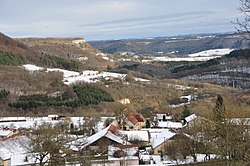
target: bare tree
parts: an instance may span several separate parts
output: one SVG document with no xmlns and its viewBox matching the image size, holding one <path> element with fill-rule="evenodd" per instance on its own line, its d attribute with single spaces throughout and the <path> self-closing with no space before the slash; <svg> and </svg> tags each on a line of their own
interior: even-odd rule
<svg viewBox="0 0 250 166">
<path fill-rule="evenodd" d="M 185 160 L 186 156 L 188 156 L 189 155 L 187 150 L 181 145 L 182 143 L 183 142 L 179 139 L 177 140 L 175 140 L 169 144 L 164 145 L 164 150 L 163 154 L 168 156 L 168 157 L 171 161 L 177 165 L 179 165 L 179 163 Z"/>
<path fill-rule="evenodd" d="M 240 19 L 238 18 L 235 23 L 234 21 L 234 23 L 238 26 L 236 28 L 239 33 L 245 33 L 247 34 L 243 36 L 243 37 L 249 40 L 250 40 L 250 23 L 249 25 L 250 17 L 250 0 L 239 0 L 240 4 L 240 7 L 238 9 L 244 16 L 244 18 Z"/>
<path fill-rule="evenodd" d="M 65 160 L 66 160 L 67 156 L 70 156 L 71 151 L 68 146 L 67 148 L 67 143 L 71 141 L 70 137 L 68 136 L 67 131 L 68 131 L 66 125 L 62 124 L 58 124 L 53 126 L 51 123 L 44 123 L 40 125 L 35 124 L 32 129 L 32 131 L 30 137 L 30 143 L 28 149 L 29 153 L 31 153 L 40 166 L 51 164 L 49 165 L 57 165 L 64 164 Z"/>
</svg>

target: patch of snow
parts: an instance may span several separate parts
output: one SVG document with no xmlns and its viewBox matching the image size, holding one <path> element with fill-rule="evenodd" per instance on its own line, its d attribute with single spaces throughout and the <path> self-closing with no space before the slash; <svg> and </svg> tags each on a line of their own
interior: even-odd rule
<svg viewBox="0 0 250 166">
<path fill-rule="evenodd" d="M 11 166 L 29 165 L 38 165 L 39 161 L 34 157 L 39 154 L 36 153 L 23 153 L 19 154 L 15 154 L 11 156 Z M 49 155 L 48 155 L 44 157 L 43 162 L 47 162 L 45 161 L 49 160 Z"/>
<path fill-rule="evenodd" d="M 80 57 L 76 59 L 81 62 L 83 61 L 87 61 L 88 59 L 88 57 Z"/>
<path fill-rule="evenodd" d="M 137 156 L 133 156 L 137 153 L 138 150 L 138 147 L 122 147 L 124 148 L 116 147 L 111 145 L 109 146 L 108 147 L 108 159 L 109 161 L 120 160 L 138 160 L 138 157 Z M 126 157 L 125 157 L 118 158 L 112 157 L 116 151 L 119 151 L 117 150 L 121 150 L 125 152 L 126 153 Z"/>
<path fill-rule="evenodd" d="M 79 82 L 94 83 L 98 82 L 103 78 L 108 78 L 112 77 L 118 79 L 124 79 L 126 75 L 126 74 L 115 73 L 111 72 L 102 72 L 91 70 L 85 70 L 81 72 L 71 71 L 58 68 L 48 68 L 47 67 L 46 72 L 54 71 L 58 71 L 63 73 L 63 77 L 64 84 L 68 85 L 71 84 Z M 36 66 L 37 65 L 26 64 L 28 65 L 23 65 L 26 70 L 34 71 L 39 70 L 43 70 L 44 68 Z M 144 81 L 148 81 L 150 80 L 135 77 L 135 80 L 143 82 Z"/>
<path fill-rule="evenodd" d="M 190 104 L 192 97 L 192 95 L 189 95 L 185 96 L 181 96 L 181 99 L 185 98 L 189 100 L 188 101 L 186 104 Z"/>
<path fill-rule="evenodd" d="M 165 62 L 172 61 L 207 61 L 211 59 L 219 58 L 224 55 L 228 54 L 235 49 L 224 48 L 226 49 L 214 49 L 203 51 L 196 53 L 187 55 L 189 56 L 187 57 L 165 57 L 167 56 L 150 57 L 150 60 L 146 60 L 146 62 L 151 61 L 161 61 Z M 174 51 L 170 53 L 172 54 L 176 53 L 179 51 Z M 169 41 L 167 42 L 171 42 L 173 41 Z M 144 60 L 143 62 L 145 62 Z"/>
<path fill-rule="evenodd" d="M 27 70 L 32 71 L 34 71 L 43 70 L 44 68 L 36 66 L 37 65 L 28 64 L 26 64 L 22 66 Z"/>
<path fill-rule="evenodd" d="M 64 77 L 65 79 L 65 77 L 69 77 L 78 76 L 79 74 L 79 72 L 66 70 L 58 68 L 47 68 L 47 72 L 54 71 L 62 72 Z"/>
<path fill-rule="evenodd" d="M 95 55 L 100 56 L 106 56 L 106 54 L 104 53 L 98 53 Z"/>
<path fill-rule="evenodd" d="M 178 165 L 194 163 L 194 161 L 192 157 L 188 155 L 186 159 L 181 159 L 177 160 L 178 164 L 177 165 L 176 161 L 170 159 L 170 157 L 166 156 L 165 155 L 162 162 L 160 156 L 161 155 L 141 155 L 140 158 L 141 159 L 144 161 L 148 161 L 152 160 L 156 163 L 155 164 L 151 164 L 147 166 L 169 166 Z M 206 161 L 205 159 L 206 155 L 204 154 L 197 154 L 197 162 L 202 162 Z M 214 154 L 210 154 L 210 159 L 214 159 L 218 156 Z"/>
<path fill-rule="evenodd" d="M 175 105 L 173 104 L 174 105 L 169 105 L 170 108 L 175 108 L 185 105 L 187 103 L 182 103 L 180 104 Z"/>
<path fill-rule="evenodd" d="M 175 85 L 171 84 L 168 84 L 168 87 L 171 87 L 172 86 L 177 89 L 184 90 L 191 89 L 191 87 L 187 86 L 180 85 L 176 84 Z"/>
<path fill-rule="evenodd" d="M 130 104 L 131 103 L 129 98 L 125 98 L 118 101 L 118 102 L 124 105 Z"/>
<path fill-rule="evenodd" d="M 186 96 L 182 96 L 180 97 L 181 99 L 186 98 L 188 101 L 184 103 L 181 103 L 176 105 L 172 104 L 174 105 L 168 105 L 172 108 L 174 108 L 182 106 L 186 104 L 190 104 L 192 99 L 192 95 L 188 95 Z"/>
<path fill-rule="evenodd" d="M 156 52 L 159 54 L 163 54 L 165 52 Z"/>
<path fill-rule="evenodd" d="M 234 50 L 235 49 L 231 49 L 228 48 L 224 49 L 214 49 L 203 51 L 196 53 L 187 55 L 190 57 L 201 57 L 216 56 L 214 55 L 220 56 L 228 54 Z"/>
<path fill-rule="evenodd" d="M 161 61 L 165 62 L 176 61 L 207 61 L 211 59 L 219 58 L 222 56 L 215 56 L 199 57 L 182 57 L 184 58 L 180 57 L 167 57 L 163 56 L 165 57 L 153 57 L 152 60 L 155 61 Z"/>
<path fill-rule="evenodd" d="M 71 42 L 78 45 L 86 42 L 84 39 L 79 39 L 78 40 L 74 40 Z"/>
<path fill-rule="evenodd" d="M 128 137 L 128 141 L 130 142 L 131 141 L 144 141 L 149 142 L 149 132 L 145 130 L 134 130 L 129 131 L 124 131 L 124 133 L 126 133 Z"/>
</svg>

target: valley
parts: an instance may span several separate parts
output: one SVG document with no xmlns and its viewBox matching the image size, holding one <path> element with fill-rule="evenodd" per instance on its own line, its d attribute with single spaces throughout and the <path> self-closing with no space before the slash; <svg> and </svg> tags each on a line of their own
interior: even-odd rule
<svg viewBox="0 0 250 166">
<path fill-rule="evenodd" d="M 0 0 L 0 162 L 0 166 L 168 166 L 250 166 L 250 4 L 250 0 L 221 1 L 209 0 L 184 0 L 180 1 L 162 0 L 95 0 L 91 1 L 77 0 L 72 1 L 50 0 L 23 1 L 17 0 Z"/>
<path fill-rule="evenodd" d="M 249 50 L 242 45 L 238 48 L 233 47 L 219 48 L 215 47 L 204 50 L 190 52 L 186 55 L 176 52 L 167 55 L 163 53 L 139 55 L 135 53 L 117 54 L 104 53 L 88 44 L 84 39 L 76 38 L 23 38 L 13 39 L 1 34 L 0 39 L 0 77 L 1 81 L 0 100 L 0 133 L 2 140 L 0 139 L 1 152 L 6 154 L 1 162 L 7 161 L 16 164 L 34 164 L 34 153 L 42 154 L 46 153 L 56 156 L 52 157 L 46 154 L 44 158 L 36 157 L 42 163 L 52 162 L 56 159 L 58 163 L 71 165 L 76 163 L 89 164 L 105 163 L 109 164 L 121 162 L 140 164 L 156 163 L 154 165 L 168 165 L 202 163 L 221 164 L 222 160 L 217 159 L 219 153 L 217 147 L 223 143 L 211 140 L 210 136 L 215 136 L 215 110 L 225 106 L 227 112 L 224 119 L 228 127 L 232 128 L 229 133 L 247 139 L 248 135 L 240 133 L 248 124 L 248 117 L 250 117 L 249 68 Z M 37 140 L 42 142 L 48 138 L 49 144 L 56 144 L 57 148 L 63 151 L 64 158 L 52 148 L 43 149 L 39 152 L 33 153 Z M 240 151 L 236 146 L 234 139 L 230 135 L 230 146 Z M 244 123 L 238 130 L 234 130 L 235 123 Z M 186 42 L 191 40 L 179 39 L 175 42 Z M 120 156 L 125 150 L 127 158 Z M 14 148 L 11 144 L 16 144 L 21 148 Z M 177 159 L 175 153 L 181 154 Z M 246 142 L 238 141 L 239 145 Z M 29 145 L 31 149 L 24 147 Z M 40 140 L 35 139 L 44 137 Z"/>
<path fill-rule="evenodd" d="M 29 115 L 34 113 L 39 116 L 47 115 L 50 112 L 58 113 L 58 107 L 60 112 L 67 115 L 95 114 L 102 113 L 105 117 L 105 111 L 109 110 L 115 114 L 117 110 L 127 107 L 135 112 L 148 108 L 159 111 L 180 113 L 182 107 L 176 107 L 172 105 L 183 105 L 186 101 L 179 99 L 183 96 L 204 96 L 208 93 L 207 97 L 202 97 L 190 104 L 194 113 L 204 115 L 206 109 L 198 111 L 201 103 L 205 107 L 210 105 L 208 101 L 213 101 L 217 94 L 222 94 L 230 100 L 235 100 L 229 97 L 237 92 L 238 96 L 244 96 L 244 103 L 249 103 L 249 95 L 240 95 L 249 89 L 249 75 L 248 50 L 236 51 L 234 47 L 228 48 L 214 49 L 210 48 L 201 52 L 194 53 L 190 50 L 187 56 L 176 55 L 176 57 L 162 56 L 156 56 L 120 55 L 104 53 L 92 47 L 84 39 L 76 38 L 61 39 L 51 38 L 24 38 L 13 39 L 1 34 L 1 45 L 3 55 L 19 56 L 22 61 L 5 65 L 3 61 L 1 67 L 2 71 L 0 76 L 2 80 L 1 87 L 10 92 L 10 96 L 1 102 L 3 108 L 2 115 L 13 115 L 17 113 L 16 108 L 9 106 L 18 101 L 20 96 L 44 95 L 58 97 L 66 93 L 71 93 L 71 96 L 75 98 L 77 92 L 73 90 L 73 87 L 78 84 L 85 86 L 92 85 L 109 93 L 115 102 L 95 104 L 82 107 L 65 107 L 65 104 L 54 106 L 50 105 L 24 110 L 18 113 L 21 115 Z M 126 98 L 130 99 L 130 104 L 125 106 L 117 102 Z M 168 39 L 178 42 L 186 42 L 191 40 L 178 38 L 179 39 Z M 239 40 L 237 35 L 222 35 L 225 39 L 225 36 L 231 40 L 233 36 Z M 195 37 L 200 40 L 206 39 L 209 37 Z M 186 44 L 192 48 L 192 43 Z M 159 39 L 149 39 L 153 41 Z M 179 87 L 189 87 L 187 88 L 177 88 Z M 196 57 L 201 59 L 194 60 Z"/>
</svg>

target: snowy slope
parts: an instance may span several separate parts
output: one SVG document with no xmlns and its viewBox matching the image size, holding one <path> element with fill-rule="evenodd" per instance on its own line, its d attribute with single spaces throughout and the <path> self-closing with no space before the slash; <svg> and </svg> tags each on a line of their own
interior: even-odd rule
<svg viewBox="0 0 250 166">
<path fill-rule="evenodd" d="M 91 70 L 85 70 L 81 72 L 72 71 L 56 68 L 46 68 L 39 67 L 35 65 L 29 64 L 23 65 L 23 67 L 27 70 L 34 72 L 35 71 L 41 70 L 45 70 L 46 72 L 53 71 L 58 71 L 63 73 L 64 79 L 63 78 L 64 84 L 70 85 L 68 84 L 73 84 L 79 82 L 93 83 L 101 81 L 99 80 L 102 79 L 109 79 L 110 77 L 118 79 L 124 79 L 126 75 L 126 74 L 115 73 L 109 72 L 102 72 Z M 145 79 L 139 78 L 135 78 L 136 81 L 150 81 Z"/>
<path fill-rule="evenodd" d="M 166 61 L 164 62 L 171 61 L 205 61 L 216 58 L 220 58 L 222 56 L 230 53 L 230 52 L 234 50 L 232 49 L 226 48 L 228 49 L 213 49 L 200 52 L 187 55 L 187 57 L 167 57 L 165 56 L 151 57 L 152 60 L 145 60 L 145 62 L 152 61 Z"/>
<path fill-rule="evenodd" d="M 216 56 L 220 56 L 228 54 L 235 49 L 231 49 L 227 48 L 225 49 L 213 49 L 200 52 L 192 54 L 187 55 L 190 57 L 201 57 Z"/>
</svg>

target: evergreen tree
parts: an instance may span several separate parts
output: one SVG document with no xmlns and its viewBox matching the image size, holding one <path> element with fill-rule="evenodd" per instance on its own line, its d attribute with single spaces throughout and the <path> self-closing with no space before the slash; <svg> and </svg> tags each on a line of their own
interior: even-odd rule
<svg viewBox="0 0 250 166">
<path fill-rule="evenodd" d="M 217 153 L 220 154 L 220 157 L 225 160 L 227 166 L 230 162 L 231 154 L 232 153 L 231 148 L 232 146 L 229 140 L 230 140 L 230 133 L 229 135 L 230 131 L 231 133 L 230 126 L 226 120 L 226 111 L 224 103 L 222 96 L 218 95 L 217 97 L 216 104 L 213 110 L 213 119 L 215 123 L 215 128 L 213 134 L 215 139 L 214 139 L 216 147 L 217 147 Z"/>
<path fill-rule="evenodd" d="M 151 125 L 150 124 L 149 120 L 147 118 L 146 124 L 146 128 L 150 128 Z"/>
<path fill-rule="evenodd" d="M 213 117 L 215 122 L 217 123 L 221 123 L 225 121 L 225 115 L 226 111 L 223 99 L 219 94 L 217 97 L 216 104 L 213 110 Z"/>
<path fill-rule="evenodd" d="M 182 121 L 183 120 L 190 115 L 191 115 L 190 111 L 187 105 L 184 105 L 183 110 L 181 116 Z"/>
</svg>

